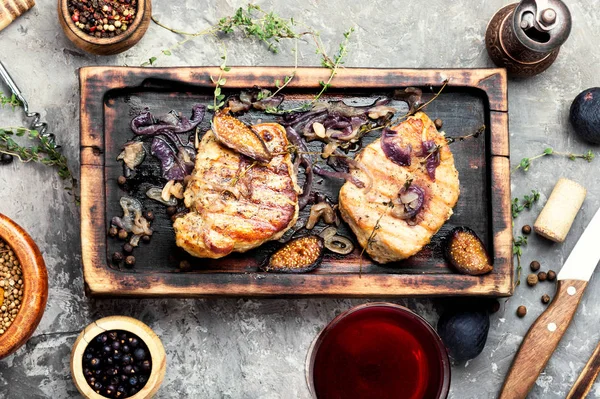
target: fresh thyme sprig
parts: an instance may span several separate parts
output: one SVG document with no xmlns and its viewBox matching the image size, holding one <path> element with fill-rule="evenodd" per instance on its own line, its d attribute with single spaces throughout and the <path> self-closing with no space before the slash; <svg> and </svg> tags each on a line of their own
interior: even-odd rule
<svg viewBox="0 0 600 399">
<path fill-rule="evenodd" d="M 520 213 L 525 209 L 531 209 L 532 205 L 540 199 L 540 193 L 536 190 L 532 190 L 530 195 L 525 195 L 521 201 L 518 197 L 513 199 L 512 206 L 511 205 L 512 211 L 512 217 L 517 218 Z"/>
<path fill-rule="evenodd" d="M 219 75 L 216 79 L 212 76 L 210 76 L 211 81 L 215 84 L 214 97 L 212 105 L 208 104 L 208 109 L 216 113 L 218 110 L 224 106 L 224 102 L 225 96 L 222 92 L 222 88 L 226 83 L 226 78 L 223 77 L 224 73 L 229 72 L 231 68 L 227 66 L 227 51 L 224 47 L 221 59 L 223 60 L 220 66 L 220 71 Z"/>
<path fill-rule="evenodd" d="M 59 177 L 64 180 L 69 180 L 72 185 L 66 189 L 72 189 L 76 187 L 76 180 L 72 174 L 68 166 L 67 158 L 59 151 L 59 147 L 46 137 L 41 135 L 37 130 L 33 130 L 22 127 L 5 127 L 0 129 L 0 153 L 11 155 L 16 157 L 22 162 L 26 163 L 31 162 L 35 162 L 50 166 L 56 167 Z M 28 147 L 19 145 L 13 138 L 13 136 L 25 136 L 31 140 L 36 142 L 37 144 Z"/>
<path fill-rule="evenodd" d="M 522 199 L 514 198 L 511 205 L 513 221 L 513 229 L 514 227 L 514 221 L 519 215 L 522 212 L 526 209 L 530 210 L 534 204 L 540 199 L 540 193 L 536 190 L 531 190 L 531 195 L 524 195 Z M 522 272 L 521 259 L 523 252 L 522 247 L 527 245 L 527 237 L 522 235 L 517 237 L 513 236 L 513 256 L 515 256 L 517 260 L 515 287 L 519 285 Z"/>
<path fill-rule="evenodd" d="M 331 83 L 336 74 L 338 70 L 344 63 L 344 59 L 348 53 L 348 45 L 351 34 L 354 32 L 354 28 L 351 28 L 343 34 L 344 40 L 340 43 L 338 51 L 332 60 L 329 59 L 325 52 L 320 49 L 318 49 L 322 57 L 322 66 L 331 70 L 330 75 L 327 82 L 320 81 L 319 83 L 322 87 L 321 91 L 316 95 L 312 101 L 313 104 L 331 87 Z"/>
<path fill-rule="evenodd" d="M 15 94 L 13 94 L 9 97 L 4 95 L 4 93 L 0 92 L 0 106 L 3 108 L 8 105 L 14 109 L 17 107 L 22 106 L 22 105 L 21 101 L 17 98 Z"/>
<path fill-rule="evenodd" d="M 590 163 L 594 159 L 595 155 L 590 149 L 584 154 L 578 154 L 570 153 L 558 152 L 554 150 L 550 147 L 548 147 L 540 154 L 536 155 L 532 157 L 528 157 L 522 158 L 519 164 L 512 169 L 511 173 L 515 171 L 520 169 L 525 172 L 529 170 L 531 163 L 535 160 L 545 156 L 552 155 L 564 156 L 570 159 L 570 160 L 583 159 Z"/>
<path fill-rule="evenodd" d="M 513 237 L 513 255 L 517 257 L 516 278 L 515 287 L 520 285 L 521 280 L 522 268 L 521 263 L 522 251 L 522 247 L 527 245 L 527 237 L 522 235 L 517 237 Z"/>
<path fill-rule="evenodd" d="M 295 24 L 293 18 L 287 19 L 281 18 L 273 12 L 266 12 L 260 6 L 253 4 L 248 4 L 246 9 L 240 7 L 233 16 L 221 18 L 216 26 L 217 30 L 224 34 L 233 33 L 236 28 L 242 31 L 248 36 L 256 38 L 266 44 L 269 50 L 274 53 L 278 53 L 279 49 L 278 45 L 281 39 L 292 39 L 297 38 L 303 35 L 295 32 L 292 28 Z"/>
</svg>

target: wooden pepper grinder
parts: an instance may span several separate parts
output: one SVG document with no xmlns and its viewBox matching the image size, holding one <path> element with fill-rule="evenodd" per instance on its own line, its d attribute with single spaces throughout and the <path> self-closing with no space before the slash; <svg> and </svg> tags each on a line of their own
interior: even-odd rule
<svg viewBox="0 0 600 399">
<path fill-rule="evenodd" d="M 566 40 L 570 34 L 572 22 L 570 13 L 566 5 L 560 0 L 522 0 L 521 2 L 508 5 L 500 9 L 492 18 L 487 28 L 486 35 L 486 47 L 491 58 L 497 66 L 506 68 L 509 75 L 513 77 L 528 77 L 536 75 L 546 70 L 554 61 L 557 57 L 561 46 Z"/>
</svg>

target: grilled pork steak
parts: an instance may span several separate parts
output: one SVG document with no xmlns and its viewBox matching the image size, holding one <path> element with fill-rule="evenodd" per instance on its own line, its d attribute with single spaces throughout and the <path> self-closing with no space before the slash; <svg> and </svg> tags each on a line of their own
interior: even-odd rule
<svg viewBox="0 0 600 399">
<path fill-rule="evenodd" d="M 376 262 L 385 263 L 405 259 L 419 252 L 432 238 L 451 215 L 459 195 L 459 180 L 453 157 L 444 137 L 439 133 L 427 115 L 419 112 L 389 131 L 362 150 L 356 157 L 370 175 L 358 169 L 352 172 L 360 181 L 372 180 L 373 185 L 369 192 L 347 181 L 341 188 L 339 199 L 339 209 L 344 220 L 350 225 L 360 244 Z M 382 140 L 388 141 L 383 146 Z"/>
<path fill-rule="evenodd" d="M 237 152 L 220 143 L 214 133 L 209 130 L 200 141 L 194 171 L 190 177 L 184 196 L 185 204 L 191 211 L 176 220 L 174 224 L 177 245 L 195 257 L 208 258 L 221 258 L 233 252 L 244 252 L 257 247 L 268 241 L 278 239 L 296 222 L 298 215 L 298 195 L 301 190 L 297 184 L 288 148 L 288 142 L 285 130 L 281 125 L 274 123 L 265 123 L 252 126 L 252 130 L 263 140 L 272 157 L 268 163 L 261 163 Z"/>
</svg>

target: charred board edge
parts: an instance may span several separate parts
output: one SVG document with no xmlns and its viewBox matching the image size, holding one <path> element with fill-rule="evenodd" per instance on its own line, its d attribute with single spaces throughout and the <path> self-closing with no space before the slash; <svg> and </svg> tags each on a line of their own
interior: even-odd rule
<svg viewBox="0 0 600 399">
<path fill-rule="evenodd" d="M 440 87 L 445 79 L 449 79 L 449 86 L 477 88 L 485 93 L 489 106 L 491 210 L 491 220 L 495 269 L 491 274 L 478 277 L 455 274 L 318 274 L 282 275 L 259 273 L 219 273 L 211 274 L 164 272 L 139 273 L 114 270 L 107 265 L 106 246 L 104 151 L 104 118 L 103 101 L 108 91 L 133 87 L 148 87 L 181 83 L 201 87 L 213 87 L 209 76 L 218 74 L 220 69 L 213 67 L 170 68 L 86 67 L 80 69 L 81 104 L 80 108 L 81 182 L 81 231 L 82 257 L 85 283 L 91 295 L 140 296 L 207 296 L 218 295 L 241 296 L 323 296 L 368 297 L 475 295 L 484 296 L 510 296 L 513 290 L 512 235 L 510 212 L 510 178 L 506 81 L 506 74 L 504 69 L 446 69 L 424 70 L 347 68 L 340 71 L 334 82 L 335 87 L 364 89 L 416 86 Z M 236 67 L 227 76 L 229 89 L 247 88 L 256 85 L 271 87 L 274 80 L 290 73 L 294 69 L 282 67 Z M 300 68 L 288 88 L 319 88 L 318 81 L 327 78 L 328 72 L 322 68 Z"/>
</svg>

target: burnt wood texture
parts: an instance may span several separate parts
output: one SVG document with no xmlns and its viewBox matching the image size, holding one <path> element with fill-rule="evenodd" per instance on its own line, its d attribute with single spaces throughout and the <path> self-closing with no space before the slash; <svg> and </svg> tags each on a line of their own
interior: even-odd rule
<svg viewBox="0 0 600 399">
<path fill-rule="evenodd" d="M 80 69 L 81 104 L 80 109 L 82 248 L 85 284 L 91 294 L 129 296 L 202 296 L 217 295 L 250 296 L 296 296 L 307 295 L 361 297 L 472 295 L 509 296 L 513 289 L 512 240 L 510 205 L 510 179 L 506 77 L 504 69 L 449 69 L 427 70 L 345 68 L 339 71 L 324 99 L 342 99 L 349 104 L 368 104 L 382 96 L 391 96 L 394 90 L 413 86 L 422 88 L 424 101 L 431 99 L 447 79 L 449 83 L 442 94 L 425 109 L 431 119 L 442 118 L 447 137 L 469 135 L 485 124 L 485 134 L 480 137 L 451 144 L 459 174 L 461 195 L 451 218 L 420 253 L 405 261 L 384 265 L 375 264 L 365 255 L 361 262 L 360 249 L 347 226 L 342 225 L 340 232 L 354 240 L 356 247 L 353 253 L 345 257 L 327 254 L 322 263 L 314 272 L 294 275 L 259 272 L 258 266 L 275 244 L 269 243 L 247 253 L 231 255 L 219 260 L 197 259 L 186 256 L 176 247 L 172 225 L 164 206 L 144 197 L 148 187 L 164 185 L 156 159 L 150 155 L 123 188 L 115 182 L 123 172 L 121 161 L 115 160 L 124 144 L 134 136 L 129 126 L 132 116 L 147 107 L 156 116 L 174 109 L 188 116 L 194 103 L 212 104 L 214 87 L 210 77 L 220 75 L 217 67 L 163 68 L 88 67 Z M 122 242 L 107 237 L 110 218 L 123 215 L 118 201 L 125 194 L 141 200 L 145 209 L 154 211 L 156 218 L 152 225 L 154 232 L 151 242 L 135 250 L 136 267 L 128 269 L 111 264 L 111 253 L 120 250 Z M 494 270 L 485 276 L 467 276 L 450 269 L 442 255 L 443 238 L 454 226 L 467 225 L 479 235 L 494 259 Z M 273 88 L 275 82 L 292 73 L 293 68 L 271 67 L 234 67 L 226 75 L 225 94 L 237 94 L 240 90 L 254 87 Z M 311 99 L 320 88 L 319 81 L 327 81 L 329 71 L 322 68 L 299 68 L 284 92 L 290 106 Z M 336 200 L 342 181 L 316 177 L 313 189 Z M 276 121 L 277 117 L 251 112 L 240 117 L 245 123 Z M 391 101 L 401 116 L 409 109 L 403 101 Z M 183 273 L 177 266 L 182 258 L 191 262 L 191 270 Z M 202 133 L 208 129 L 212 113 L 208 112 L 199 128 Z M 377 131 L 362 139 L 365 145 L 377 137 Z M 305 222 L 310 206 L 301 212 L 299 220 Z M 321 152 L 317 143 L 310 143 L 309 148 Z"/>
</svg>

